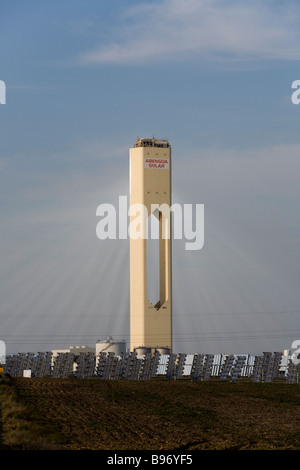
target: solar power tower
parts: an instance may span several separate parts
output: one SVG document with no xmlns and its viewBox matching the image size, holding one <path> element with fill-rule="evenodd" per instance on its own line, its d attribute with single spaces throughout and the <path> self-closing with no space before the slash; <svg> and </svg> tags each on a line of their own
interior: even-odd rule
<svg viewBox="0 0 300 470">
<path fill-rule="evenodd" d="M 172 349 L 172 296 L 171 273 L 171 218 L 170 214 L 171 202 L 171 147 L 167 140 L 140 138 L 130 150 L 130 227 L 129 231 L 130 237 L 130 350 L 140 347 L 145 347 L 153 349 L 161 347 Z M 149 218 L 153 215 L 157 218 L 159 225 L 158 247 L 159 257 L 157 275 L 159 287 L 158 292 L 159 299 L 152 303 L 149 299 L 147 284 L 147 245 Z M 139 211 L 144 210 L 139 228 L 135 225 Z"/>
</svg>

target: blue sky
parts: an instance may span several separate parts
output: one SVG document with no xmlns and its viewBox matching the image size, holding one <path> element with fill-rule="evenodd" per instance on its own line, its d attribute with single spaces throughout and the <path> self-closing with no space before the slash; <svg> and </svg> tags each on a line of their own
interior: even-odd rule
<svg viewBox="0 0 300 470">
<path fill-rule="evenodd" d="M 128 240 L 99 241 L 96 236 L 96 208 L 101 202 L 117 203 L 119 195 L 128 195 L 128 151 L 138 136 L 167 137 L 173 147 L 173 202 L 205 204 L 205 246 L 198 252 L 185 252 L 183 242 L 175 241 L 173 246 L 174 348 L 177 352 L 250 353 L 288 349 L 300 335 L 299 254 L 299 133 L 300 107 L 291 103 L 291 83 L 299 78 L 300 38 L 299 25 L 300 7 L 297 1 L 170 0 L 150 1 L 12 1 L 2 0 L 0 17 L 0 79 L 6 82 L 6 105 L 0 105 L 1 140 L 0 151 L 1 270 L 0 339 L 5 341 L 9 352 L 34 351 L 80 344 L 93 345 L 96 340 L 111 335 L 118 339 L 129 339 L 129 273 Z"/>
</svg>

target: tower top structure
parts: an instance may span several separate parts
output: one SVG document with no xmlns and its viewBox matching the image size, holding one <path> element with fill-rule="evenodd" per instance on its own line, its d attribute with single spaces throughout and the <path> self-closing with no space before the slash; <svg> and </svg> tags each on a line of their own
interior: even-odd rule
<svg viewBox="0 0 300 470">
<path fill-rule="evenodd" d="M 169 148 L 171 147 L 167 139 L 143 138 L 141 138 L 137 137 L 137 140 L 135 145 L 134 146 L 135 148 L 140 147 L 148 147 L 165 148 Z"/>
</svg>

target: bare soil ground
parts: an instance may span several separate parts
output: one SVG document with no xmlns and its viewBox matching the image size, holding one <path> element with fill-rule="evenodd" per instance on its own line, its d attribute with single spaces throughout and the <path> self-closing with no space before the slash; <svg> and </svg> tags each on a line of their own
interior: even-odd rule
<svg viewBox="0 0 300 470">
<path fill-rule="evenodd" d="M 103 381 L 95 379 L 57 379 L 51 378 L 37 379 L 13 378 L 10 382 L 18 401 L 26 406 L 33 426 L 38 423 L 40 429 L 44 431 L 50 447 L 75 450 L 83 449 L 96 450 L 191 450 L 195 449 L 220 450 L 300 450 L 300 385 L 283 383 L 259 384 L 241 380 L 236 383 L 214 381 L 204 382 L 193 382 L 189 380 L 171 381 L 163 380 L 137 381 Z M 3 433 L 2 440 L 5 445 L 5 422 L 2 422 Z"/>
</svg>

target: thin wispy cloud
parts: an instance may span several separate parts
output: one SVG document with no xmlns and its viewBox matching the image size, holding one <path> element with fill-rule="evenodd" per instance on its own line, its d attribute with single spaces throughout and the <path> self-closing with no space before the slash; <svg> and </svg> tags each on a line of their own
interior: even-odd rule
<svg viewBox="0 0 300 470">
<path fill-rule="evenodd" d="M 191 60 L 197 56 L 207 60 L 241 60 L 282 59 L 299 60 L 300 54 L 298 45 L 300 37 L 299 27 L 300 7 L 297 3 L 288 0 L 283 3 L 264 1 L 254 1 L 192 0 L 163 0 L 156 3 L 146 3 L 126 9 L 120 17 L 118 25 L 112 28 L 111 35 L 106 44 L 101 44 L 81 55 L 79 59 L 80 64 L 130 64 L 141 63 L 156 60 Z"/>
</svg>

